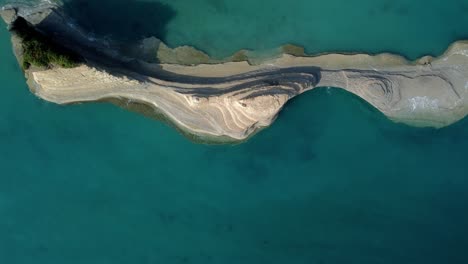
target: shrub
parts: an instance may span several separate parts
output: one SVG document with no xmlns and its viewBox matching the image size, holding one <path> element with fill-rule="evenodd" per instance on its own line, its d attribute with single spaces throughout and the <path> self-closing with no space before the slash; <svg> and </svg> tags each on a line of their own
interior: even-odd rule
<svg viewBox="0 0 468 264">
<path fill-rule="evenodd" d="M 81 60 L 80 56 L 75 53 L 74 52 L 59 45 L 37 31 L 22 18 L 18 18 L 11 29 L 22 39 L 23 55 L 22 68 L 27 69 L 32 65 L 43 67 L 47 67 L 58 66 L 68 68 L 76 67 Z"/>
</svg>

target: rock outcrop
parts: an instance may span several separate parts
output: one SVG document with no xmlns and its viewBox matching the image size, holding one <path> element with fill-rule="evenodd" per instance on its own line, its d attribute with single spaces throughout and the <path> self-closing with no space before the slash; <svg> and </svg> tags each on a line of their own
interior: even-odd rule
<svg viewBox="0 0 468 264">
<path fill-rule="evenodd" d="M 142 45 L 160 46 L 154 53 L 168 58 L 159 63 L 143 58 L 151 55 L 148 46 L 142 47 L 144 56 L 133 56 L 117 44 L 91 38 L 62 12 L 59 6 L 48 4 L 35 7 L 21 6 L 5 6 L 2 11 L 2 17 L 10 25 L 19 17 L 23 18 L 44 35 L 53 38 L 62 45 L 79 53 L 86 61 L 77 67 L 68 69 L 56 67 L 30 69 L 25 72 L 31 89 L 38 97 L 59 104 L 107 100 L 118 101 L 121 106 L 140 104 L 153 109 L 155 116 L 163 116 L 184 132 L 197 138 L 213 142 L 232 142 L 244 140 L 259 130 L 270 125 L 288 100 L 315 87 L 339 87 L 359 96 L 392 119 L 413 125 L 440 127 L 448 125 L 465 117 L 468 111 L 468 42 L 456 42 L 439 58 L 425 57 L 415 62 L 410 62 L 399 56 L 388 54 L 375 55 L 357 54 L 330 54 L 318 56 L 293 56 L 304 51 L 289 52 L 257 64 L 248 63 L 246 54 L 233 56 L 231 61 L 213 61 L 205 54 L 188 47 L 173 50 L 153 39 L 147 39 Z M 205 63 L 193 65 L 198 59 Z M 292 50 L 291 46 L 286 46 L 282 50 Z"/>
</svg>

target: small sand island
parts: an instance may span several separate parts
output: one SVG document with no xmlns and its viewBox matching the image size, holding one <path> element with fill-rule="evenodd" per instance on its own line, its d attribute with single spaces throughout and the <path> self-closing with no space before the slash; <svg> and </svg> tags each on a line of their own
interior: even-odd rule
<svg viewBox="0 0 468 264">
<path fill-rule="evenodd" d="M 223 60 L 213 59 L 204 53 L 188 46 L 171 49 L 155 38 L 148 38 L 132 46 L 96 39 L 77 25 L 63 11 L 60 5 L 47 3 L 33 6 L 19 4 L 3 6 L 1 13 L 11 32 L 14 52 L 25 73 L 30 90 L 40 98 L 58 104 L 104 101 L 166 121 L 193 140 L 212 143 L 231 143 L 245 140 L 258 131 L 270 125 L 288 100 L 306 91 L 319 87 L 336 87 L 344 89 L 362 98 L 394 121 L 417 126 L 444 127 L 463 118 L 468 114 L 468 42 L 462 41 L 452 44 L 444 54 L 437 58 L 427 56 L 412 62 L 398 55 L 386 54 L 373 55 L 361 54 L 327 54 L 308 57 L 300 47 L 289 45 L 281 47 L 276 55 L 268 59 L 260 59 L 246 51 L 241 51 Z"/>
</svg>

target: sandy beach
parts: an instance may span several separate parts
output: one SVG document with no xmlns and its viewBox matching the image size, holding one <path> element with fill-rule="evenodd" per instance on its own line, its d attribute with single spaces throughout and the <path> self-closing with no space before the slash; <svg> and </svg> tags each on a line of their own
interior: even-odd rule
<svg viewBox="0 0 468 264">
<path fill-rule="evenodd" d="M 419 126 L 444 127 L 465 117 L 468 113 L 468 42 L 462 41 L 454 43 L 438 58 L 427 57 L 411 62 L 400 56 L 389 54 L 372 55 L 364 54 L 326 54 L 315 56 L 296 56 L 284 53 L 256 64 L 246 61 L 226 61 L 187 65 L 181 62 L 196 62 L 198 57 L 207 58 L 191 48 L 170 51 L 181 64 L 163 63 L 158 64 L 114 54 L 95 40 L 88 39 L 82 30 L 65 22 L 67 18 L 54 5 L 31 9 L 27 7 L 9 7 L 1 12 L 6 23 L 11 23 L 18 17 L 22 17 L 43 33 L 52 32 L 63 40 L 63 45 L 72 46 L 85 58 L 86 62 L 77 67 L 68 69 L 58 67 L 26 70 L 26 74 L 31 90 L 42 99 L 59 104 L 65 104 L 116 99 L 124 103 L 136 102 L 153 107 L 158 115 L 162 115 L 179 128 L 189 134 L 210 138 L 237 141 L 245 140 L 258 131 L 270 125 L 287 102 L 294 97 L 317 87 L 338 87 L 357 95 L 393 120 Z M 168 47 L 159 45 L 168 53 Z"/>
</svg>

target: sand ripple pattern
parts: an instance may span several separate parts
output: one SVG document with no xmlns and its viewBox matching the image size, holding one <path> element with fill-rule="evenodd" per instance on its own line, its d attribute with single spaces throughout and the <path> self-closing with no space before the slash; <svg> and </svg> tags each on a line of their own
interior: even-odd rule
<svg viewBox="0 0 468 264">
<path fill-rule="evenodd" d="M 271 124 L 286 102 L 291 98 L 313 87 L 318 83 L 319 75 L 318 69 L 314 67 L 306 67 L 290 68 L 283 71 L 278 70 L 253 72 L 247 74 L 232 76 L 222 81 L 216 78 L 202 78 L 194 82 L 176 82 L 152 78 L 142 81 L 125 77 L 119 77 L 98 69 L 84 65 L 73 69 L 63 69 L 59 68 L 33 73 L 33 79 L 36 84 L 35 91 L 36 95 L 47 100 L 62 104 L 87 101 L 94 101 L 109 98 L 119 98 L 149 104 L 159 111 L 163 112 L 167 117 L 184 129 L 193 133 L 215 136 L 224 136 L 236 139 L 244 139 L 260 128 Z"/>
</svg>

